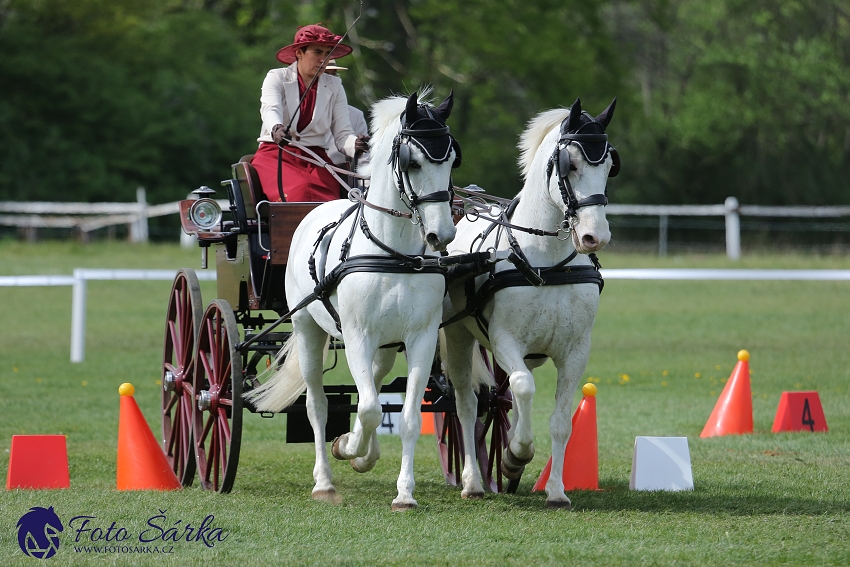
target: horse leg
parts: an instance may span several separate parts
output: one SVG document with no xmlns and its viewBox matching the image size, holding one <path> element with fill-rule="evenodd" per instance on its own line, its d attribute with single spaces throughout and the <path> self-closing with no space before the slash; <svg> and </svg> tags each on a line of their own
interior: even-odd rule
<svg viewBox="0 0 850 567">
<path fill-rule="evenodd" d="M 379 349 L 374 361 L 373 362 L 373 373 L 376 389 L 380 391 L 380 384 L 392 368 L 396 357 L 396 349 Z M 359 457 L 350 461 L 352 468 L 359 473 L 367 472 L 373 468 L 380 457 L 380 450 L 377 433 L 373 432 L 370 437 L 368 453 L 363 457 Z M 355 428 L 361 428 L 359 420 L 355 419 Z"/>
<path fill-rule="evenodd" d="M 507 478 L 512 480 L 520 478 L 526 464 L 532 460 L 535 452 L 532 427 L 532 405 L 535 388 L 534 378 L 523 359 L 523 355 L 517 342 L 509 335 L 503 333 L 499 335 L 493 334 L 492 339 L 493 350 L 496 355 L 497 361 L 509 374 L 509 381 L 513 398 L 514 422 L 511 427 L 509 441 L 503 452 L 501 471 Z"/>
<path fill-rule="evenodd" d="M 332 476 L 325 443 L 325 434 L 328 410 L 328 403 L 323 387 L 322 373 L 324 345 L 327 339 L 327 334 L 312 318 L 306 311 L 302 311 L 303 315 L 297 314 L 293 319 L 293 331 L 296 336 L 300 369 L 307 386 L 306 404 L 308 419 L 313 429 L 316 458 L 313 474 L 315 485 L 311 494 L 315 500 L 328 501 L 336 501 L 336 492 L 332 482 Z"/>
<path fill-rule="evenodd" d="M 590 336 L 589 331 L 586 337 L 570 350 L 565 360 L 554 360 L 558 372 L 555 407 L 549 421 L 551 441 L 552 459 L 552 464 L 548 480 L 545 487 L 547 495 L 546 507 L 571 509 L 571 501 L 565 494 L 563 482 L 563 469 L 565 449 L 571 433 L 572 422 L 571 417 L 572 402 L 581 377 L 587 364 L 590 350 Z"/>
<path fill-rule="evenodd" d="M 408 364 L 408 376 L 404 402 L 400 422 L 400 435 L 402 442 L 402 459 L 400 472 L 397 482 L 398 493 L 392 504 L 392 511 L 402 511 L 415 508 L 419 505 L 413 497 L 415 483 L 413 469 L 415 446 L 421 431 L 421 404 L 428 381 L 437 343 L 437 329 L 435 324 L 432 331 L 424 333 L 414 338 L 408 337 L 405 341 Z"/>
<path fill-rule="evenodd" d="M 484 495 L 484 489 L 476 458 L 477 452 L 474 439 L 477 414 L 477 399 L 472 378 L 472 356 L 477 355 L 474 351 L 475 341 L 471 333 L 461 324 L 453 324 L 444 329 L 446 351 L 443 360 L 448 378 L 454 386 L 457 415 L 461 425 L 461 433 L 463 438 L 464 458 L 461 497 L 465 499 L 481 499 Z"/>
<path fill-rule="evenodd" d="M 377 390 L 373 374 L 373 360 L 377 353 L 377 347 L 368 343 L 362 335 L 357 342 L 346 341 L 346 354 L 350 371 L 358 392 L 357 419 L 360 426 L 334 440 L 332 447 L 333 456 L 340 460 L 350 460 L 367 456 L 370 446 L 370 440 L 380 424 L 382 416 L 382 410 L 378 399 Z"/>
</svg>

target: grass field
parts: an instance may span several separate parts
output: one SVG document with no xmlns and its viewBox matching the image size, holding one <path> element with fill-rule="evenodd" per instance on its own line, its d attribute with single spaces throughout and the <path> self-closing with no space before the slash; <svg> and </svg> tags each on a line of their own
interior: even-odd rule
<svg viewBox="0 0 850 567">
<path fill-rule="evenodd" d="M 489 495 L 482 501 L 461 501 L 459 490 L 444 485 L 433 437 L 420 438 L 415 466 L 419 510 L 402 514 L 389 511 L 401 458 L 398 438 L 382 437 L 382 458 L 372 472 L 360 476 L 344 462 L 332 462 L 336 486 L 344 501 L 336 506 L 311 501 L 313 446 L 284 443 L 285 419 L 246 414 L 240 464 L 233 493 L 224 496 L 202 491 L 198 485 L 178 492 L 118 492 L 114 489 L 119 385 L 127 380 L 136 386 L 136 399 L 157 435 L 159 430 L 159 377 L 168 282 L 88 282 L 86 360 L 76 365 L 69 362 L 71 288 L 0 288 L 0 467 L 6 471 L 12 434 L 62 433 L 67 436 L 72 488 L 59 491 L 4 491 L 0 496 L 0 565 L 33 565 L 39 562 L 22 554 L 16 540 L 16 522 L 32 506 L 53 506 L 65 525 L 60 550 L 51 560 L 58 565 L 234 565 L 249 562 L 274 565 L 630 565 L 850 565 L 850 289 L 846 282 L 649 282 L 609 280 L 603 292 L 586 379 L 597 383 L 600 492 L 572 491 L 573 512 L 544 510 L 545 494 L 529 492 L 548 457 L 548 418 L 553 406 L 554 372 L 550 364 L 535 372 L 538 388 L 534 411 L 537 457 L 528 467 L 516 495 Z M 163 245 L 49 243 L 29 245 L 0 240 L 0 275 L 70 274 L 73 268 L 199 268 L 199 251 Z M 639 435 L 688 436 L 696 490 L 676 493 L 630 491 L 628 487 L 634 438 Z M 187 523 L 195 527 L 211 514 L 224 539 L 211 548 L 198 541 L 152 541 L 172 553 L 138 554 L 120 546 L 104 553 L 74 551 L 76 532 L 68 524 L 74 516 L 92 516 L 89 526 L 125 528 L 137 547 L 139 533 L 157 534 L 148 523 L 183 533 Z M 750 350 L 755 434 L 700 440 L 699 435 L 742 348 Z M 605 252 L 601 256 L 604 267 L 850 268 L 850 259 L 838 256 L 757 256 L 733 264 L 721 256 L 643 256 Z M 828 434 L 769 432 L 782 390 L 818 390 L 829 426 Z M 201 282 L 205 301 L 215 298 L 215 283 Z M 85 533 L 76 545 L 90 543 Z"/>
</svg>

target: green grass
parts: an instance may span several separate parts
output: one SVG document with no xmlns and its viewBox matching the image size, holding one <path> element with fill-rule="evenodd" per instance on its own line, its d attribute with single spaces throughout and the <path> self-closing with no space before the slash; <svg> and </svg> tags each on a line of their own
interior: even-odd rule
<svg viewBox="0 0 850 567">
<path fill-rule="evenodd" d="M 602 296 L 586 378 L 597 383 L 600 492 L 572 492 L 573 512 L 544 510 L 545 495 L 529 491 L 548 457 L 548 418 L 553 408 L 554 372 L 549 364 L 535 372 L 538 384 L 534 420 L 538 457 L 528 466 L 517 495 L 489 495 L 481 502 L 461 501 L 458 489 L 444 485 L 433 437 L 420 438 L 415 465 L 419 509 L 403 515 L 389 511 L 401 458 L 398 438 L 381 437 L 383 456 L 373 471 L 361 476 L 343 462 L 332 462 L 335 482 L 344 502 L 335 506 L 311 501 L 313 446 L 284 443 L 285 419 L 246 414 L 239 471 L 233 493 L 221 496 L 193 487 L 177 492 L 119 492 L 114 489 L 118 414 L 118 385 L 128 380 L 136 386 L 136 399 L 155 432 L 159 432 L 159 379 L 163 327 L 170 282 L 89 282 L 86 358 L 82 364 L 69 363 L 71 288 L 3 288 L 0 303 L 0 467 L 6 471 L 12 434 L 64 433 L 67 437 L 72 488 L 59 491 L 3 491 L 0 495 L 0 565 L 32 565 L 38 562 L 19 552 L 15 523 L 32 506 L 54 506 L 66 526 L 55 564 L 232 565 L 249 562 L 294 565 L 609 565 L 850 564 L 850 353 L 850 290 L 846 282 L 648 282 L 608 280 Z M 171 268 L 199 266 L 199 251 L 163 245 L 135 246 L 120 243 L 27 245 L 0 240 L 0 275 L 69 274 L 76 267 Z M 211 549 L 196 542 L 176 542 L 172 554 L 154 555 L 75 553 L 68 521 L 76 515 L 92 515 L 104 530 L 113 522 L 137 535 L 161 509 L 168 518 L 161 525 L 197 525 L 209 514 L 228 537 Z M 628 488 L 634 439 L 636 435 L 688 436 L 696 490 L 684 493 L 632 492 Z M 753 435 L 698 439 L 741 347 L 750 350 L 755 428 Z M 850 259 L 838 256 L 759 256 L 732 263 L 721 256 L 693 255 L 663 258 L 603 252 L 604 267 L 850 268 Z M 830 430 L 824 434 L 769 432 L 782 390 L 818 389 Z M 215 297 L 215 283 L 201 282 L 205 301 Z"/>
</svg>

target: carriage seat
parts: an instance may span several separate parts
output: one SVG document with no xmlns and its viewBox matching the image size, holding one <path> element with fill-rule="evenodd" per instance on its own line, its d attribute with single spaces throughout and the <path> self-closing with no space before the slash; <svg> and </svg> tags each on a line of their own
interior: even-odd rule
<svg viewBox="0 0 850 567">
<path fill-rule="evenodd" d="M 232 165 L 232 178 L 238 181 L 245 209 L 246 219 L 256 220 L 256 204 L 267 199 L 262 189 L 259 177 L 255 169 L 250 162 L 253 155 L 245 155 L 238 162 Z"/>
</svg>

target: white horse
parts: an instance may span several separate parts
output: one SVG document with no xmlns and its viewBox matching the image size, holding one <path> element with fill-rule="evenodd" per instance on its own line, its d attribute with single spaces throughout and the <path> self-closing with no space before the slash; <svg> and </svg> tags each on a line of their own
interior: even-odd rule
<svg viewBox="0 0 850 567">
<path fill-rule="evenodd" d="M 451 169 L 460 164 L 460 149 L 445 123 L 454 101 L 451 94 L 436 108 L 417 100 L 415 92 L 410 98 L 392 97 L 375 103 L 372 108 L 371 181 L 363 203 L 353 205 L 345 200 L 323 203 L 305 217 L 294 233 L 286 273 L 286 298 L 291 309 L 320 289 L 320 297 L 292 315 L 293 335 L 282 351 L 285 363 L 269 381 L 250 394 L 260 411 L 279 411 L 293 402 L 307 386 L 307 413 L 315 435 L 314 499 L 336 501 L 325 443 L 327 401 L 322 382 L 323 350 L 331 336 L 344 340 L 349 368 L 358 390 L 357 423 L 353 431 L 335 439 L 332 449 L 335 458 L 349 460 L 356 471 L 370 471 L 380 455 L 376 432 L 383 415 L 377 394 L 382 380 L 391 369 L 400 344 L 404 345 L 408 363 L 407 387 L 400 427 L 403 450 L 397 497 L 392 502 L 393 510 L 415 509 L 413 455 L 421 427 L 421 404 L 434 358 L 445 290 L 445 275 L 433 265 L 439 256 L 425 251 L 441 251 L 456 236 L 450 208 Z"/>
<path fill-rule="evenodd" d="M 471 362 L 477 353 L 476 340 L 494 353 L 496 361 L 507 372 L 513 397 L 514 415 L 508 445 L 502 454 L 502 472 L 510 479 L 517 479 L 534 454 L 531 413 L 535 384 L 530 370 L 551 357 L 558 371 L 555 409 L 550 419 L 552 466 L 546 487 L 548 507 L 571 507 L 562 482 L 563 457 L 571 429 L 571 404 L 589 357 L 591 332 L 598 304 L 601 279 L 588 254 L 602 249 L 611 238 L 604 211 L 606 179 L 619 171 L 619 156 L 609 144 L 604 130 L 613 116 L 616 99 L 596 119 L 582 112 L 579 99 L 570 108 L 545 111 L 530 121 L 520 140 L 520 164 L 525 182 L 512 215 L 502 217 L 502 225 L 481 239 L 484 222 L 465 219 L 458 224 L 458 234 L 449 250 L 455 253 L 490 247 L 516 253 L 515 262 L 521 271 L 502 261 L 492 273 L 476 277 L 473 290 L 470 281 L 451 283 L 444 305 L 446 320 L 450 322 L 444 329 L 448 348 L 443 360 L 448 377 L 455 386 L 458 416 L 462 427 L 464 454 L 462 498 L 483 497 L 482 479 L 475 461 L 476 378 L 472 377 Z M 531 272 L 544 279 L 547 284 L 534 288 L 525 276 Z M 545 237 L 521 231 L 523 227 L 549 231 Z M 482 292 L 482 286 L 489 287 L 494 293 Z"/>
</svg>

